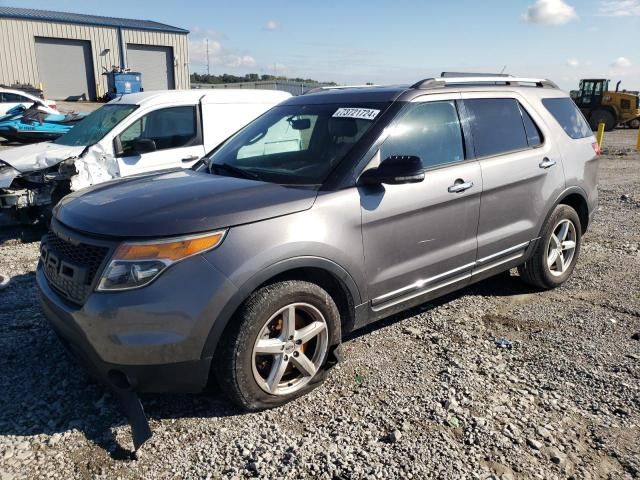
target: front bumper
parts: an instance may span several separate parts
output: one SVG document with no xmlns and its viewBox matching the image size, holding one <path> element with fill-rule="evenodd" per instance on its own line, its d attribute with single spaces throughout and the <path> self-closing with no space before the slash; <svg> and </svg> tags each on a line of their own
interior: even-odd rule
<svg viewBox="0 0 640 480">
<path fill-rule="evenodd" d="M 36 276 L 42 310 L 62 342 L 84 368 L 101 381 L 112 387 L 140 392 L 199 392 L 207 385 L 212 357 L 203 356 L 205 340 L 225 302 L 236 292 L 235 287 L 203 258 L 196 256 L 172 266 L 151 284 L 140 289 L 118 292 L 93 292 L 81 307 L 67 301 L 51 287 L 39 263 Z"/>
</svg>

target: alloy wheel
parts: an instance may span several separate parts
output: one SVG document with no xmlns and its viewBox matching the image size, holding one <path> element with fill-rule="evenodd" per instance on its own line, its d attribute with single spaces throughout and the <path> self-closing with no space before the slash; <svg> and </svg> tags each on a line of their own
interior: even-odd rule
<svg viewBox="0 0 640 480">
<path fill-rule="evenodd" d="M 253 377 L 262 390 L 273 395 L 289 395 L 303 388 L 316 374 L 322 365 L 327 351 L 328 339 L 328 327 L 324 316 L 315 306 L 305 303 L 292 303 L 280 309 L 266 321 L 253 347 L 252 358 Z"/>
<path fill-rule="evenodd" d="M 577 237 L 576 228 L 573 222 L 568 219 L 563 219 L 555 227 L 547 245 L 547 266 L 550 272 L 554 276 L 560 276 L 565 273 L 572 263 L 575 254 L 577 243 Z"/>
</svg>

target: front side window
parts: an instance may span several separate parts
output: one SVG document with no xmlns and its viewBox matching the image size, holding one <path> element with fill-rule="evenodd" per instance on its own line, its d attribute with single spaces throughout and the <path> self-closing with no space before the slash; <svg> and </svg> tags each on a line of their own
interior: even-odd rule
<svg viewBox="0 0 640 480">
<path fill-rule="evenodd" d="M 99 141 L 118 124 L 132 113 L 137 107 L 137 105 L 123 105 L 121 104 L 115 105 L 108 104 L 103 106 L 91 113 L 66 133 L 53 142 L 57 144 L 71 146 L 91 146 Z"/>
<path fill-rule="evenodd" d="M 3 93 L 5 94 L 0 94 L 3 98 L 2 102 L 7 103 L 30 103 L 33 101 L 21 95 L 12 93 Z"/>
<path fill-rule="evenodd" d="M 135 143 L 140 140 L 152 140 L 155 144 L 156 150 L 179 148 L 185 146 L 197 136 L 197 124 L 195 106 L 182 106 L 157 110 L 149 113 L 136 120 L 119 135 L 122 150 L 125 155 L 130 154 L 135 151 Z"/>
<path fill-rule="evenodd" d="M 443 101 L 441 102 L 415 103 L 410 106 L 408 111 L 391 130 L 390 134 L 381 147 L 380 158 L 383 160 L 391 156 L 416 156 L 420 158 L 425 169 L 464 160 L 464 144 L 457 109 L 454 101 Z"/>
<path fill-rule="evenodd" d="M 574 139 L 586 138 L 593 135 L 592 130 L 577 106 L 568 96 L 561 98 L 548 98 L 542 100 L 544 107 L 548 110 L 563 129 L 567 135 Z"/>
<path fill-rule="evenodd" d="M 506 98 L 499 99 L 469 99 L 464 101 L 470 120 L 476 156 L 479 158 L 497 155 L 529 148 L 529 144 L 518 102 L 514 99 Z"/>
<path fill-rule="evenodd" d="M 387 108 L 387 103 L 368 103 L 363 104 L 318 104 L 277 106 L 249 124 L 210 155 L 209 162 L 211 171 L 218 171 L 217 166 L 225 166 L 244 171 L 246 175 L 275 183 L 295 185 L 321 185 L 329 174 L 349 153 Z"/>
</svg>

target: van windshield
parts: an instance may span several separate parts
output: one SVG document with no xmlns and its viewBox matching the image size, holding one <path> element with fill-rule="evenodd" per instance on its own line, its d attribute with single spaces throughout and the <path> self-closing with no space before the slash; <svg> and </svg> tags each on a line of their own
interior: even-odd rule
<svg viewBox="0 0 640 480">
<path fill-rule="evenodd" d="M 113 105 L 107 104 L 94 111 L 76 125 L 66 133 L 54 141 L 55 144 L 71 146 L 89 146 L 95 144 L 100 140 L 119 123 L 138 107 L 137 105 Z"/>
<path fill-rule="evenodd" d="M 389 104 L 383 103 L 354 104 L 287 105 L 275 107 L 248 125 L 211 154 L 209 158 L 209 168 L 212 173 L 238 175 L 281 184 L 304 185 L 320 185 L 334 168 L 341 162 L 381 115 Z"/>
</svg>

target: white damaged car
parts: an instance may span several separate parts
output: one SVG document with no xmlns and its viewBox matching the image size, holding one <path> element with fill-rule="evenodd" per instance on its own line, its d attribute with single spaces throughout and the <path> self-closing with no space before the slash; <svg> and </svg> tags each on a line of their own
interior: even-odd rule
<svg viewBox="0 0 640 480">
<path fill-rule="evenodd" d="M 291 95 L 281 91 L 253 90 L 213 89 L 209 90 L 155 91 L 127 95 L 112 101 L 93 112 L 71 130 L 54 141 L 18 147 L 0 151 L 0 210 L 23 223 L 35 223 L 48 220 L 52 207 L 66 194 L 116 178 L 175 168 L 190 168 L 203 156 L 242 127 Z"/>
</svg>

